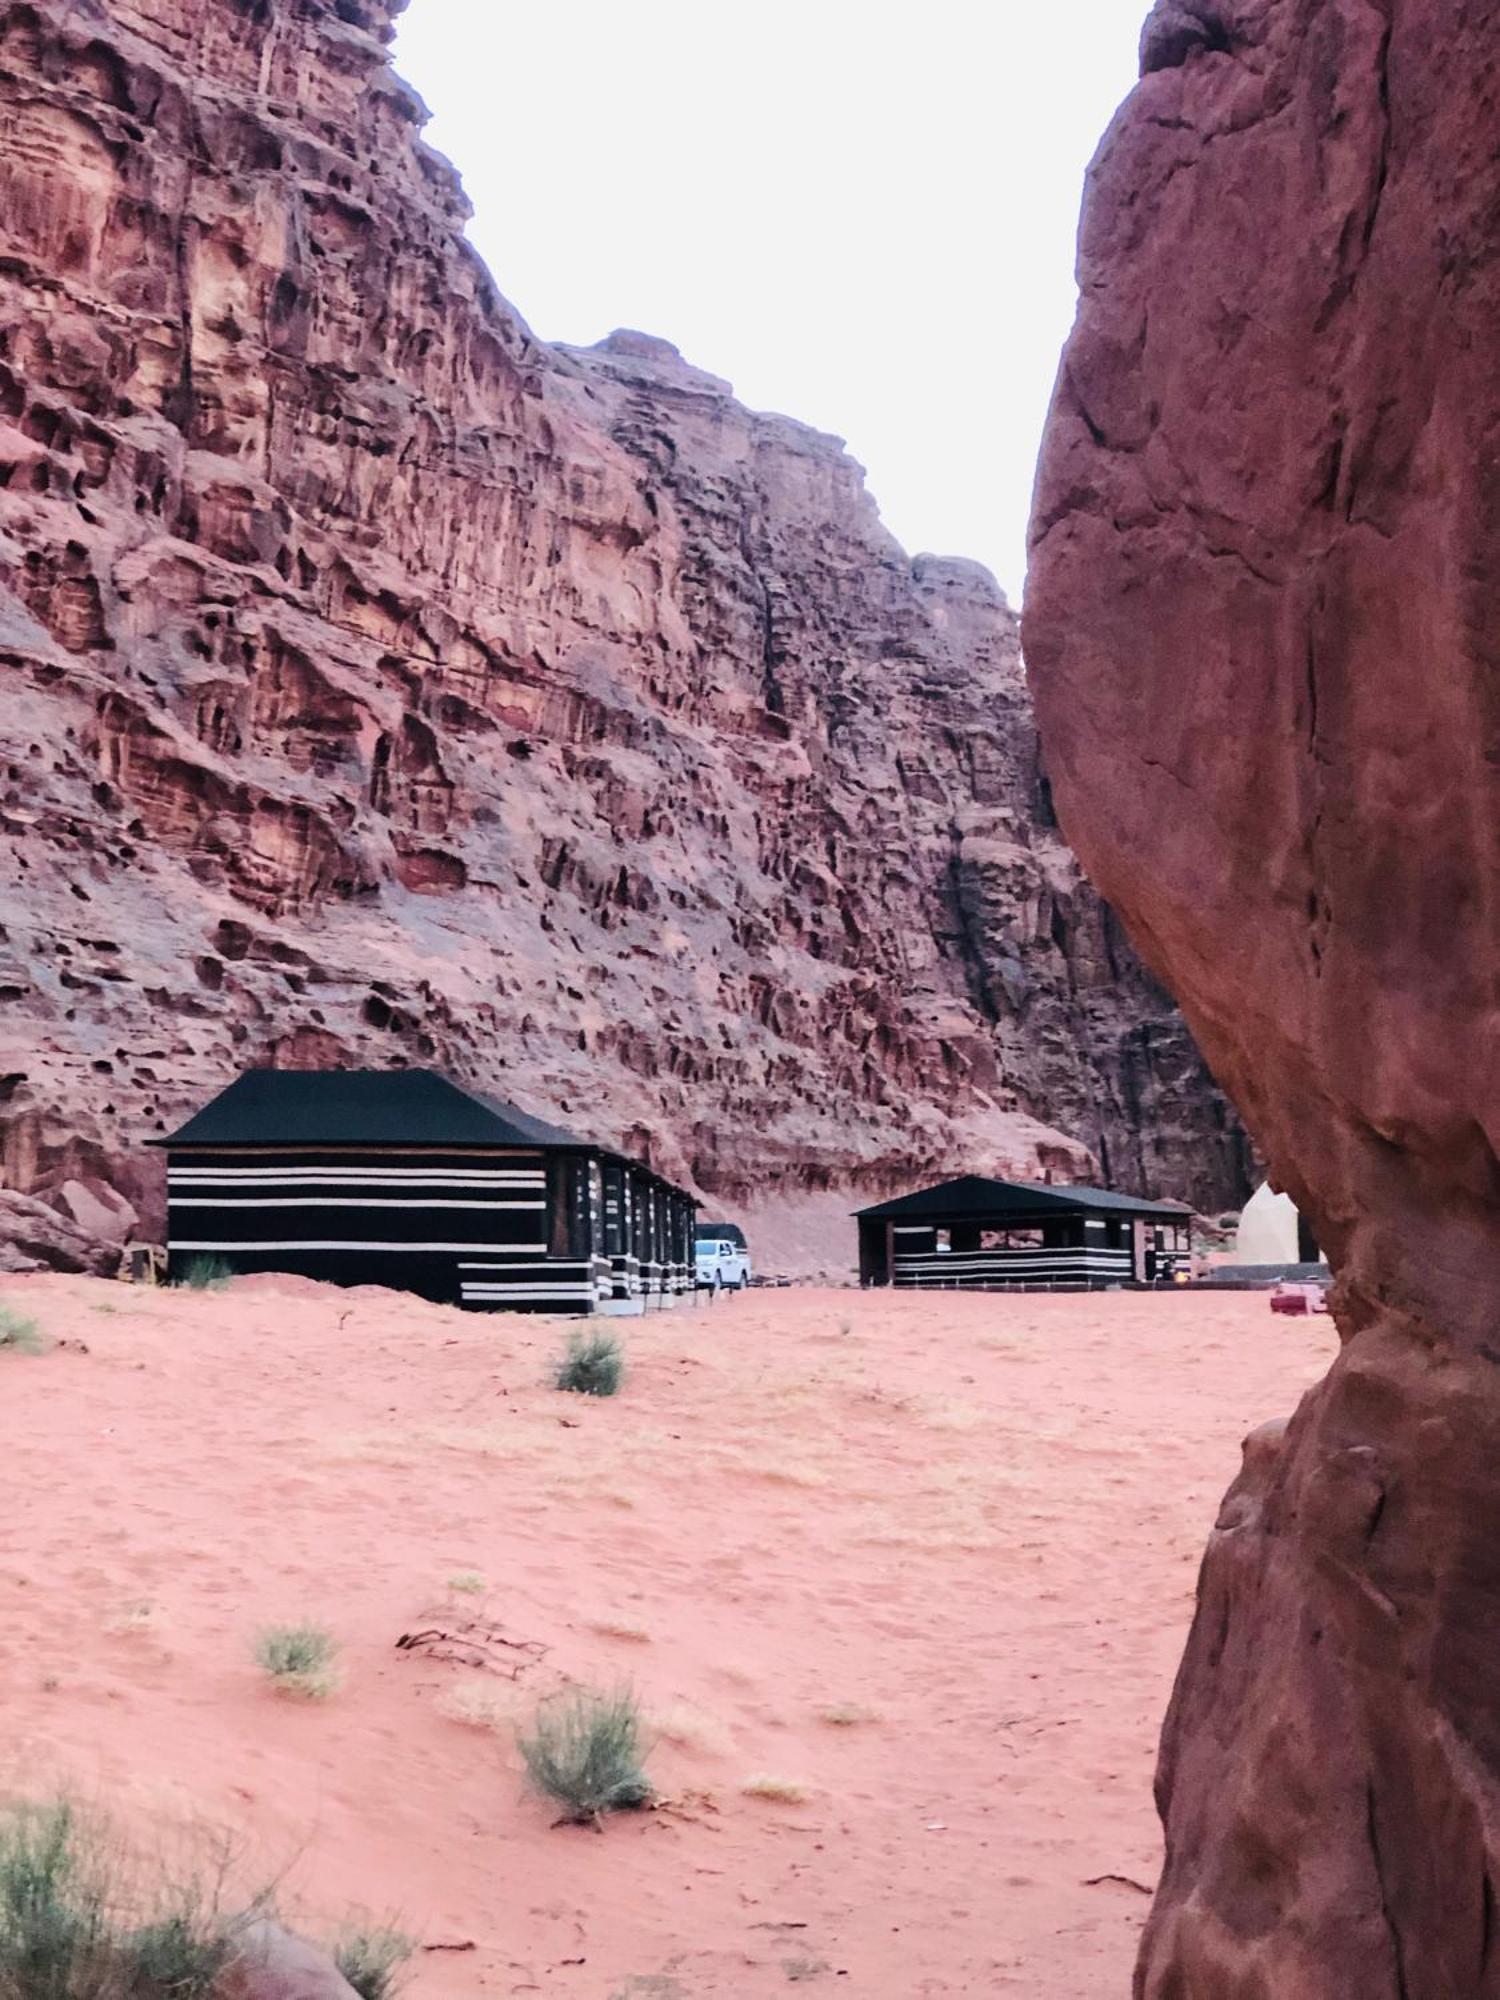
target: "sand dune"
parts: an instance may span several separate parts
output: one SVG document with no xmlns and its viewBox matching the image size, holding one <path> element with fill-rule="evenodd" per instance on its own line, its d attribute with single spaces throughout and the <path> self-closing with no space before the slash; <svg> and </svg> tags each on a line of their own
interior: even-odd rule
<svg viewBox="0 0 1500 2000">
<path fill-rule="evenodd" d="M 380 1290 L 341 1293 L 288 1280 L 239 1281 L 220 1294 L 140 1292 L 101 1281 L 6 1280 L 0 1298 L 67 1343 L 42 1356 L 0 1353 L 0 1430 L 10 1494 L 0 1627 L 12 1789 L 81 1791 L 149 1837 L 186 1826 L 229 1831 L 246 1875 L 278 1875 L 283 1903 L 311 1929 L 356 1908 L 395 1918 L 427 1944 L 411 1979 L 416 1996 L 571 1994 L 582 2000 L 754 2000 L 797 1983 L 885 2000 L 1006 1994 L 1048 2000 L 1123 1993 L 1159 1850 L 1149 1791 L 1155 1734 L 1188 1618 L 1199 1550 L 1245 1429 L 1290 1407 L 1332 1352 L 1330 1324 L 1273 1318 L 1259 1297 L 952 1298 L 788 1290 L 626 1324 L 631 1376 L 614 1402 L 561 1396 L 545 1384 L 565 1331 L 559 1322 L 460 1315 Z M 663 1809 L 592 1831 L 557 1827 L 523 1788 L 511 1724 L 556 1686 L 630 1681 L 652 1719 Z M 323 1704 L 278 1700 L 250 1660 L 257 1627 L 300 1616 L 326 1623 L 340 1639 L 346 1685 Z M 471 1663 L 396 1648 L 401 1633 L 479 1626 Z"/>
</svg>

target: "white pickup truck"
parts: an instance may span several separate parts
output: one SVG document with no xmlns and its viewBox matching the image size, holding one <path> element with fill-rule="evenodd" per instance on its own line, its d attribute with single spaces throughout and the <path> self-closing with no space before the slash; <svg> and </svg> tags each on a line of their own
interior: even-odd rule
<svg viewBox="0 0 1500 2000">
<path fill-rule="evenodd" d="M 695 1233 L 696 1280 L 699 1289 L 713 1292 L 745 1289 L 751 1281 L 751 1259 L 744 1234 L 739 1225 L 714 1221 L 697 1223 Z"/>
</svg>

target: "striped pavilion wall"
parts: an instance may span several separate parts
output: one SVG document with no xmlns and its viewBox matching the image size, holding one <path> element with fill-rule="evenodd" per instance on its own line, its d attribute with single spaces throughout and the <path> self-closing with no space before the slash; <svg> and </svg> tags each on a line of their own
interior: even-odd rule
<svg viewBox="0 0 1500 2000">
<path fill-rule="evenodd" d="M 1090 1289 L 1130 1283 L 1135 1269 L 1131 1243 L 1110 1242 L 1108 1225 L 1102 1217 L 1075 1215 L 1067 1218 L 1041 1217 L 996 1226 L 1013 1233 L 1027 1232 L 1043 1239 L 1023 1246 L 937 1250 L 934 1223 L 894 1225 L 891 1232 L 891 1282 L 898 1288 L 995 1290 L 1002 1289 Z M 968 1225 L 976 1237 L 984 1225 Z"/>
<path fill-rule="evenodd" d="M 990 1289 L 1063 1286 L 1086 1288 L 1131 1282 L 1133 1257 L 1128 1249 L 1092 1249 L 1079 1247 L 1018 1251 L 902 1253 L 898 1247 L 893 1262 L 893 1282 L 896 1287 L 942 1289 Z"/>
<path fill-rule="evenodd" d="M 675 1305 L 693 1292 L 692 1207 L 686 1196 L 632 1169 L 571 1155 L 501 1149 L 241 1147 L 172 1150 L 168 1156 L 168 1276 L 180 1280 L 195 1258 L 219 1258 L 237 1272 L 287 1272 L 341 1285 L 376 1283 L 474 1309 L 585 1313 L 601 1310 L 639 1311 Z M 560 1255 L 558 1207 L 572 1209 L 561 1225 L 568 1251 Z M 584 1168 L 582 1186 L 564 1170 Z M 611 1237 L 610 1175 L 615 1191 Z"/>
<path fill-rule="evenodd" d="M 621 1162 L 605 1162 L 602 1167 L 601 1232 L 595 1239 L 609 1287 L 601 1302 L 607 1311 L 627 1313 L 669 1308 L 696 1296 L 696 1265 L 693 1253 L 694 1205 L 686 1195 Z"/>
<path fill-rule="evenodd" d="M 168 1274 L 179 1278 L 195 1257 L 220 1257 L 238 1271 L 290 1272 L 338 1284 L 383 1283 L 446 1303 L 462 1303 L 460 1263 L 483 1257 L 521 1278 L 521 1266 L 547 1259 L 547 1184 L 543 1154 L 497 1150 L 240 1148 L 172 1151 L 168 1158 Z M 540 1298 L 540 1285 L 530 1293 L 536 1304 L 559 1305 L 564 1299 Z"/>
</svg>

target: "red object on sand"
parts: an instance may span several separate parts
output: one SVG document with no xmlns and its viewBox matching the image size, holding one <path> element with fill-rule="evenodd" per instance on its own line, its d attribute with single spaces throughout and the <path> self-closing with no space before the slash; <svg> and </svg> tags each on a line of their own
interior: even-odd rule
<svg viewBox="0 0 1500 2000">
<path fill-rule="evenodd" d="M 1269 1297 L 1272 1312 L 1295 1315 L 1326 1313 L 1328 1308 L 1325 1286 L 1315 1283 L 1284 1282 L 1276 1286 Z"/>
</svg>

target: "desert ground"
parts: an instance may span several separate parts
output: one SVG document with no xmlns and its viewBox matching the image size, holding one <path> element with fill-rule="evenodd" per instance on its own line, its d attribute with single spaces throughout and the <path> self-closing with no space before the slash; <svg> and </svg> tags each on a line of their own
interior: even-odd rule
<svg viewBox="0 0 1500 2000">
<path fill-rule="evenodd" d="M 66 1791 L 107 1812 L 139 1842 L 229 1841 L 244 1886 L 268 1882 L 301 1928 L 326 1935 L 354 1911 L 395 1921 L 423 1944 L 410 1970 L 413 1996 L 571 1995 L 580 2000 L 757 2000 L 794 1984 L 883 2000 L 1012 1994 L 1047 2000 L 1123 1995 L 1160 1850 L 1150 1790 L 1156 1731 L 1189 1617 L 1199 1550 L 1248 1428 L 1289 1408 L 1331 1358 L 1331 1323 L 1273 1317 L 1263 1296 L 947 1296 L 788 1289 L 620 1324 L 630 1373 L 612 1401 L 562 1395 L 548 1384 L 567 1329 L 555 1319 L 470 1316 L 376 1289 L 344 1293 L 294 1280 L 238 1280 L 220 1292 L 153 1291 L 79 1278 L 0 1283 L 0 1304 L 36 1320 L 50 1351 L 0 1354 L 0 1441 L 10 1497 L 0 1587 L 8 1789 L 34 1798 Z M 564 1826 L 525 1788 L 513 1728 L 565 1684 L 634 1688 L 650 1723 L 660 1810 L 612 1818 L 604 1832 Z M 321 1703 L 278 1697 L 251 1657 L 258 1629 L 295 1618 L 324 1623 L 340 1640 L 344 1685 Z M 456 1659 L 396 1646 L 401 1635 L 468 1626 Z"/>
</svg>

